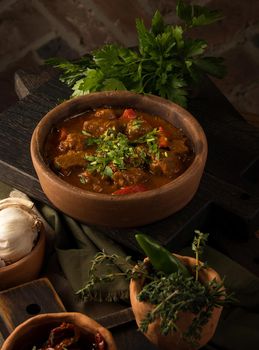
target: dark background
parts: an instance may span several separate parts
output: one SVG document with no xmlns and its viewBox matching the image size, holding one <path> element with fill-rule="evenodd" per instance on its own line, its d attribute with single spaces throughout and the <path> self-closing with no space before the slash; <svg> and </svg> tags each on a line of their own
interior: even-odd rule
<svg viewBox="0 0 259 350">
<path fill-rule="evenodd" d="M 100 46 L 105 43 L 116 42 L 128 46 L 136 45 L 135 17 L 143 18 L 148 26 L 155 10 L 159 9 L 165 17 L 167 23 L 175 23 L 175 6 L 176 0 L 50 0 L 0 0 L 0 112 L 17 100 L 14 88 L 14 72 L 19 68 L 25 69 L 37 67 L 43 63 L 45 58 L 56 56 L 75 58 Z M 259 103 L 259 0 L 236 0 L 232 1 L 224 0 L 195 0 L 195 4 L 206 5 L 214 9 L 219 9 L 224 13 L 224 18 L 221 22 L 196 30 L 194 36 L 208 40 L 210 53 L 224 57 L 229 74 L 222 80 L 215 80 L 215 83 L 240 113 L 253 123 L 258 123 Z"/>
</svg>

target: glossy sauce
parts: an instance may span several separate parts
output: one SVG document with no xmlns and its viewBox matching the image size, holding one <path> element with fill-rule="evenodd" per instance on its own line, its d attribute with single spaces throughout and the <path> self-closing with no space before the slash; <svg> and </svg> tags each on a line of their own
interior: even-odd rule
<svg viewBox="0 0 259 350">
<path fill-rule="evenodd" d="M 124 194 L 153 189 L 168 183 L 179 176 L 189 167 L 193 160 L 194 154 L 190 140 L 184 135 L 182 131 L 158 116 L 130 109 L 115 108 L 104 108 L 86 112 L 80 115 L 65 120 L 55 126 L 52 130 L 46 141 L 44 155 L 46 161 L 56 174 L 70 184 L 92 192 L 111 194 Z M 97 149 L 101 142 L 105 142 L 107 137 L 113 148 L 106 153 Z M 101 169 L 94 169 L 96 160 L 100 168 L 99 160 L 108 163 Z M 117 155 L 125 146 L 125 153 L 124 158 Z M 115 153 L 114 157 L 109 158 L 110 153 Z M 127 193 L 127 188 L 131 189 Z"/>
</svg>

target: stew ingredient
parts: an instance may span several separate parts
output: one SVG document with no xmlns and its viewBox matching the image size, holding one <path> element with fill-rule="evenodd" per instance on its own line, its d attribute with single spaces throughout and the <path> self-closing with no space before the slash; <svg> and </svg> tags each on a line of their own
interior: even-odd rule
<svg viewBox="0 0 259 350">
<path fill-rule="evenodd" d="M 52 169 L 67 182 L 73 185 L 92 192 L 120 195 L 128 194 L 157 188 L 171 181 L 183 173 L 192 162 L 194 155 L 191 144 L 183 132 L 162 118 L 144 112 L 136 111 L 130 108 L 125 109 L 117 108 L 100 108 L 68 119 L 55 126 L 47 139 L 45 150 L 45 159 Z"/>
<path fill-rule="evenodd" d="M 150 237 L 145 234 L 139 233 L 135 235 L 135 237 L 138 243 L 145 253 L 149 259 L 152 265 L 156 271 L 160 271 L 166 274 L 169 274 L 180 271 L 185 277 L 189 277 L 190 274 L 186 266 L 174 255 L 164 247 L 160 245 Z"/>
<path fill-rule="evenodd" d="M 46 342 L 40 347 L 34 346 L 32 350 L 65 350 L 63 349 L 72 350 L 105 350 L 106 346 L 105 342 L 101 334 L 97 333 L 93 335 L 89 333 L 87 336 L 82 334 L 77 327 L 70 323 L 63 322 L 60 326 L 54 328 L 50 331 L 49 336 Z"/>
</svg>

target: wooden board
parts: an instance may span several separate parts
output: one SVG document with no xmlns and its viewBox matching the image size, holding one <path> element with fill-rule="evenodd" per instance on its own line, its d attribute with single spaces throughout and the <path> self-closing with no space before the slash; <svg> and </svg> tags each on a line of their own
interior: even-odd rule
<svg viewBox="0 0 259 350">
<path fill-rule="evenodd" d="M 0 292 L 0 349 L 4 340 L 13 330 L 17 326 L 24 321 L 35 315 L 45 313 L 63 312 L 66 311 L 64 306 L 58 295 L 47 278 L 43 278 Z M 125 308 L 124 310 L 98 318 L 95 320 L 105 327 L 110 329 L 120 349 L 131 350 L 133 345 L 136 350 L 150 350 L 155 349 L 137 329 L 131 308 Z"/>
<path fill-rule="evenodd" d="M 0 292 L 0 316 L 2 323 L 4 326 L 2 333 L 8 332 L 9 333 L 18 325 L 27 319 L 37 314 L 53 312 L 62 312 L 66 310 L 60 298 L 47 278 L 42 278 L 4 291 Z"/>
</svg>

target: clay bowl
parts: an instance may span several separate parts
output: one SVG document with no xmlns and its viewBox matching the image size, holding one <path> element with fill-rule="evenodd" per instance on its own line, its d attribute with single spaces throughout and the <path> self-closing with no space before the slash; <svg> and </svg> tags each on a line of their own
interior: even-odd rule
<svg viewBox="0 0 259 350">
<path fill-rule="evenodd" d="M 183 333 L 188 329 L 195 315 L 190 312 L 186 312 L 179 314 L 179 318 L 176 323 L 179 331 L 171 333 L 165 336 L 160 333 L 160 321 L 157 320 L 149 325 L 147 332 L 143 334 L 148 338 L 150 342 L 156 345 L 160 350 L 169 350 L 173 349 L 178 350 L 191 350 L 200 349 L 210 341 L 214 334 L 223 308 L 221 306 L 213 309 L 211 317 L 201 330 L 201 337 L 198 342 L 197 346 L 192 346 L 183 339 L 181 335 Z M 131 279 L 130 284 L 130 299 L 133 312 L 138 326 L 145 317 L 146 314 L 155 307 L 152 305 L 138 300 L 137 296 L 142 289 L 143 281 Z M 201 269 L 199 273 L 199 280 L 203 283 L 207 283 L 215 278 L 217 282 L 221 282 L 221 278 L 215 270 L 211 268 L 204 269 Z M 194 258 L 186 256 L 175 255 L 192 271 L 191 268 L 196 262 Z"/>
<path fill-rule="evenodd" d="M 151 95 L 143 95 L 122 91 L 93 93 L 69 100 L 57 106 L 44 116 L 38 124 L 33 133 L 31 141 L 31 153 L 32 161 L 44 193 L 56 208 L 76 219 L 84 223 L 119 228 L 134 227 L 151 223 L 167 217 L 184 207 L 193 197 L 199 185 L 207 157 L 207 141 L 203 130 L 195 118 L 183 108 L 167 100 Z M 114 196 L 86 191 L 67 184 L 52 171 L 45 163 L 42 155 L 45 141 L 53 125 L 64 119 L 81 113 L 92 108 L 102 107 L 103 106 L 132 108 L 158 115 L 177 127 L 182 128 L 193 144 L 195 155 L 193 163 L 181 176 L 160 188 L 140 193 L 120 196 Z"/>
<path fill-rule="evenodd" d="M 41 227 L 36 245 L 34 247 L 31 252 L 21 259 L 9 265 L 0 268 L 0 290 L 2 290 L 22 284 L 33 280 L 38 277 L 40 271 L 43 264 L 45 252 L 45 244 L 46 240 L 45 231 L 42 224 Z"/>
<path fill-rule="evenodd" d="M 5 341 L 1 349 L 4 350 L 31 350 L 34 345 L 38 347 L 44 343 L 48 338 L 50 330 L 59 326 L 63 322 L 71 323 L 77 327 L 82 337 L 91 334 L 93 337 L 98 331 L 104 339 L 107 345 L 107 350 L 116 350 L 116 345 L 110 332 L 99 324 L 94 320 L 83 314 L 74 312 L 65 312 L 63 313 L 55 313 L 41 314 L 33 317 L 27 320 L 14 329 L 14 330 Z"/>
</svg>

